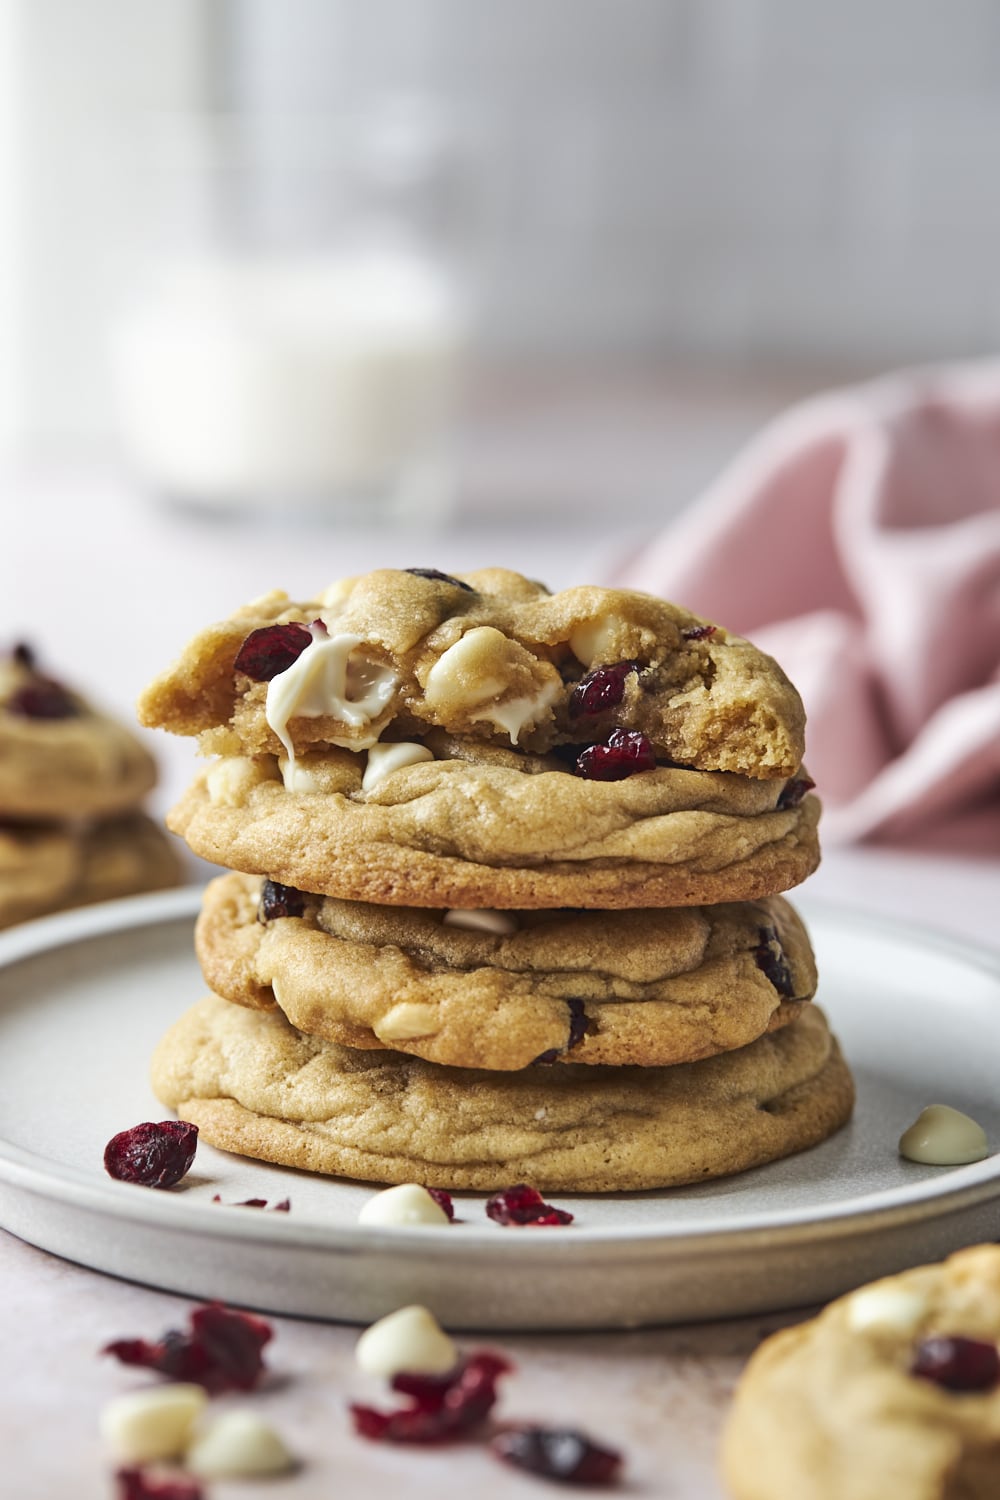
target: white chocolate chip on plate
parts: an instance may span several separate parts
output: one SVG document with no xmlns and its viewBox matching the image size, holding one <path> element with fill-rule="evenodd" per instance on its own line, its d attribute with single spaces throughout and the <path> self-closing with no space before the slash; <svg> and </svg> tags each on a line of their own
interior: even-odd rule
<svg viewBox="0 0 1000 1500">
<path fill-rule="evenodd" d="M 456 1346 L 425 1307 L 413 1305 L 402 1308 L 371 1325 L 361 1336 L 355 1348 L 356 1362 L 365 1373 L 389 1379 L 400 1373 L 441 1374 L 453 1368 L 459 1358 Z"/>
<path fill-rule="evenodd" d="M 108 1402 L 102 1410 L 99 1423 L 101 1436 L 119 1460 L 139 1464 L 178 1457 L 185 1451 L 195 1424 L 207 1404 L 207 1394 L 200 1385 L 186 1383 L 173 1383 L 119 1396 Z"/>
<path fill-rule="evenodd" d="M 959 1165 L 972 1163 L 984 1159 L 989 1153 L 987 1138 L 981 1126 L 969 1116 L 947 1105 L 933 1104 L 924 1109 L 913 1124 L 904 1132 L 899 1142 L 899 1154 L 908 1160 L 928 1165 Z"/>
<path fill-rule="evenodd" d="M 234 1409 L 218 1416 L 197 1437 L 186 1453 L 186 1467 L 200 1477 L 208 1479 L 274 1474 L 287 1472 L 296 1466 L 296 1462 L 275 1430 L 254 1413 Z"/>
<path fill-rule="evenodd" d="M 367 1225 L 412 1227 L 419 1226 L 449 1224 L 448 1216 L 425 1188 L 416 1184 L 400 1184 L 375 1194 L 364 1206 L 359 1213 L 358 1222 Z"/>
</svg>

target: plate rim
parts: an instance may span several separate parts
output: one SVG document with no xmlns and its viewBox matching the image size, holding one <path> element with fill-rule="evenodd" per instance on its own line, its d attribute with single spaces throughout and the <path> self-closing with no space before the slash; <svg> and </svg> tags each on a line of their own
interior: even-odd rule
<svg viewBox="0 0 1000 1500">
<path fill-rule="evenodd" d="M 979 1162 L 948 1170 L 947 1179 L 934 1177 L 811 1207 L 757 1210 L 739 1225 L 686 1220 L 683 1225 L 576 1226 L 542 1237 L 517 1237 L 518 1255 L 529 1260 L 653 1255 L 666 1250 L 695 1252 L 762 1244 L 777 1233 L 786 1241 L 828 1239 L 947 1215 L 1000 1196 L 1000 1152 Z M 510 1256 L 510 1239 L 499 1240 L 483 1226 L 426 1226 L 407 1228 L 325 1224 L 288 1218 L 279 1224 L 265 1219 L 212 1214 L 209 1202 L 184 1202 L 179 1194 L 136 1193 L 134 1185 L 94 1180 L 82 1169 L 27 1150 L 0 1135 L 0 1181 L 47 1199 L 133 1223 L 201 1236 L 208 1225 L 213 1239 L 256 1244 L 351 1254 L 362 1254 L 388 1247 L 412 1254 L 425 1250 L 446 1261 L 474 1250 L 478 1259 Z M 0 971 L 41 954 L 93 939 L 194 918 L 200 908 L 203 886 L 190 885 L 167 891 L 131 897 L 36 919 L 0 934 Z M 1000 953 L 953 934 L 804 895 L 814 917 L 952 957 L 1000 981 Z M 570 1200 L 593 1195 L 560 1194 Z"/>
</svg>

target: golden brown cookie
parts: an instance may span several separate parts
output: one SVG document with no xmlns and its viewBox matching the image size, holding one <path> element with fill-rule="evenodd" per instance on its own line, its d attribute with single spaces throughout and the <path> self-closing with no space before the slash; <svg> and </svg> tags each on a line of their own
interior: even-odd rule
<svg viewBox="0 0 1000 1500">
<path fill-rule="evenodd" d="M 238 1154 L 322 1173 L 388 1183 L 408 1181 L 449 1188 L 497 1189 L 523 1179 L 542 1190 L 615 1191 L 675 1186 L 738 1172 L 815 1145 L 847 1121 L 854 1101 L 852 1080 L 819 1010 L 808 1005 L 796 1021 L 738 1051 L 666 1069 L 532 1067 L 513 1074 L 446 1069 L 400 1053 L 350 1050 L 294 1030 L 279 1011 L 259 1012 L 210 996 L 191 1009 L 162 1039 L 152 1061 L 152 1083 L 158 1099 L 198 1126 L 206 1142 Z"/>
<path fill-rule="evenodd" d="M 159 827 L 143 814 L 135 811 L 83 828 L 62 828 L 15 825 L 0 826 L 0 928 L 47 913 L 176 885 L 181 873 L 176 848 Z"/>
<path fill-rule="evenodd" d="M 701 904 L 752 899 L 790 888 L 806 878 L 818 864 L 818 801 L 813 795 L 787 806 L 790 783 L 661 768 L 616 783 L 589 782 L 559 771 L 456 758 L 405 765 L 364 790 L 366 755 L 339 749 L 299 760 L 288 790 L 275 757 L 225 758 L 199 776 L 167 818 L 195 852 L 212 862 L 318 893 L 390 905 L 522 908 L 572 906 L 603 909 Z"/>
<path fill-rule="evenodd" d="M 307 895 L 267 882 L 262 903 L 260 878 L 230 874 L 209 884 L 196 930 L 196 949 L 207 984 L 227 1000 L 257 1008 L 280 1007 L 296 1029 L 348 1046 L 397 1050 L 450 1066 L 514 1071 L 538 1060 L 576 1064 L 665 1066 L 744 1046 L 765 1031 L 790 1022 L 815 992 L 816 972 L 808 937 L 794 910 L 779 897 L 736 905 L 608 912 L 450 912 L 382 906 Z"/>
<path fill-rule="evenodd" d="M 142 723 L 200 737 L 206 753 L 261 755 L 337 746 L 363 751 L 382 738 L 421 742 L 431 728 L 538 754 L 565 747 L 604 745 L 616 729 L 641 737 L 649 758 L 752 777 L 786 779 L 796 772 L 803 754 L 804 716 L 799 696 L 776 663 L 746 641 L 658 598 L 627 590 L 578 586 L 551 596 L 541 585 L 499 568 L 449 577 L 430 570 L 381 570 L 339 582 L 309 602 L 294 602 L 281 592 L 271 593 L 195 637 L 176 664 L 146 690 L 138 706 Z"/>
<path fill-rule="evenodd" d="M 103 817 L 135 805 L 156 782 L 153 758 L 128 729 L 90 706 L 83 698 L 40 672 L 28 647 L 21 646 L 0 662 L 0 819 L 31 821 Z"/>
<path fill-rule="evenodd" d="M 724 1436 L 723 1465 L 729 1491 L 738 1500 L 928 1500 L 997 1500 L 1000 1482 L 1000 1247 L 983 1245 L 959 1252 L 940 1264 L 926 1265 L 877 1282 L 831 1304 L 814 1320 L 772 1336 L 754 1354 L 739 1387 Z"/>
</svg>

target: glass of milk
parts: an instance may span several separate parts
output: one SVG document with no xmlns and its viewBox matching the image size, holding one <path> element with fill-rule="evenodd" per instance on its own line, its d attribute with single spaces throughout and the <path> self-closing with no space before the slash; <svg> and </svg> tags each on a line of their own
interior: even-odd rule
<svg viewBox="0 0 1000 1500">
<path fill-rule="evenodd" d="M 240 173 L 240 222 L 154 259 L 144 290 L 118 319 L 111 350 L 121 440 L 132 466 L 146 486 L 175 502 L 212 509 L 312 510 L 360 520 L 384 516 L 430 520 L 448 515 L 453 497 L 451 443 L 468 320 L 453 258 L 421 220 L 423 182 L 410 161 L 405 172 L 387 173 L 384 158 L 355 158 L 348 170 L 290 173 L 274 192 L 274 174 Z M 208 176 L 209 216 L 216 225 L 233 181 Z M 330 212 L 317 218 L 313 196 L 319 191 Z"/>
</svg>

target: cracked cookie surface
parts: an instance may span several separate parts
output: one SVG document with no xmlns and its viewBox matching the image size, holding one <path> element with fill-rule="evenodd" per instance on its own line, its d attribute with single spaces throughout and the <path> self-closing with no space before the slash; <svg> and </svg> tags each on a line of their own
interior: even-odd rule
<svg viewBox="0 0 1000 1500">
<path fill-rule="evenodd" d="M 152 788 L 156 778 L 155 763 L 147 750 L 125 726 L 93 708 L 84 698 L 39 672 L 27 647 L 20 647 L 0 661 L 0 818 L 33 821 L 102 817 L 130 808 Z"/>
<path fill-rule="evenodd" d="M 139 700 L 141 723 L 198 736 L 206 753 L 262 755 L 331 746 L 365 750 L 383 736 L 420 741 L 432 728 L 538 754 L 605 741 L 616 728 L 643 734 L 658 760 L 757 778 L 789 778 L 803 759 L 804 715 L 799 696 L 777 664 L 750 643 L 668 602 L 638 592 L 585 586 L 550 595 L 541 585 L 500 568 L 448 577 L 428 570 L 384 569 L 336 583 L 312 601 L 296 602 L 275 591 L 196 636 L 174 666 L 154 681 Z M 253 634 L 287 627 L 273 650 Z"/>
<path fill-rule="evenodd" d="M 156 824 L 143 813 L 134 812 L 105 820 L 88 828 L 70 829 L 20 825 L 0 826 L 0 928 L 55 911 L 168 887 L 180 883 L 180 864 L 173 844 Z"/>
<path fill-rule="evenodd" d="M 974 1389 L 950 1389 L 912 1372 L 918 1348 L 926 1338 L 964 1338 L 996 1346 L 1000 1340 L 1000 1247 L 985 1245 L 963 1250 L 939 1264 L 922 1266 L 876 1282 L 830 1304 L 817 1318 L 769 1337 L 754 1354 L 739 1386 L 724 1436 L 723 1466 L 730 1493 L 739 1500 L 896 1500 L 993 1500 L 1000 1491 L 1000 1382 Z"/>
<path fill-rule="evenodd" d="M 197 1126 L 208 1143 L 250 1157 L 337 1176 L 389 1183 L 408 1181 L 449 1188 L 496 1189 L 522 1179 L 544 1190 L 615 1191 L 673 1186 L 735 1173 L 816 1145 L 847 1121 L 854 1101 L 851 1077 L 820 1011 L 809 1005 L 795 1022 L 735 1052 L 663 1069 L 539 1067 L 508 1073 L 445 1069 L 403 1054 L 349 1049 L 297 1032 L 278 1011 L 256 1012 L 211 995 L 187 1012 L 162 1039 L 152 1059 L 152 1083 L 158 1099 Z"/>
<path fill-rule="evenodd" d="M 308 791 L 288 791 L 276 758 L 227 758 L 199 775 L 167 818 L 195 852 L 215 863 L 323 894 L 392 905 L 524 908 L 570 906 L 602 908 L 704 904 L 750 899 L 788 889 L 806 878 L 818 864 L 818 801 L 812 794 L 791 806 L 783 805 L 788 784 L 729 775 L 658 768 L 620 782 L 596 783 L 541 769 L 533 774 L 505 761 L 444 759 L 402 766 L 367 793 L 363 786 L 365 756 L 342 750 L 305 757 L 295 771 L 308 776 Z"/>
<path fill-rule="evenodd" d="M 209 884 L 196 930 L 196 949 L 207 984 L 229 1001 L 266 1010 L 278 1003 L 294 1028 L 350 1047 L 394 1049 L 450 1066 L 514 1071 L 538 1060 L 575 1064 L 665 1066 L 744 1046 L 766 1031 L 791 1022 L 815 991 L 816 971 L 808 937 L 794 910 L 780 898 L 706 908 L 652 909 L 599 913 L 580 911 L 471 913 L 382 906 L 293 893 L 289 904 L 302 914 L 267 918 L 259 878 L 230 874 Z"/>
</svg>

